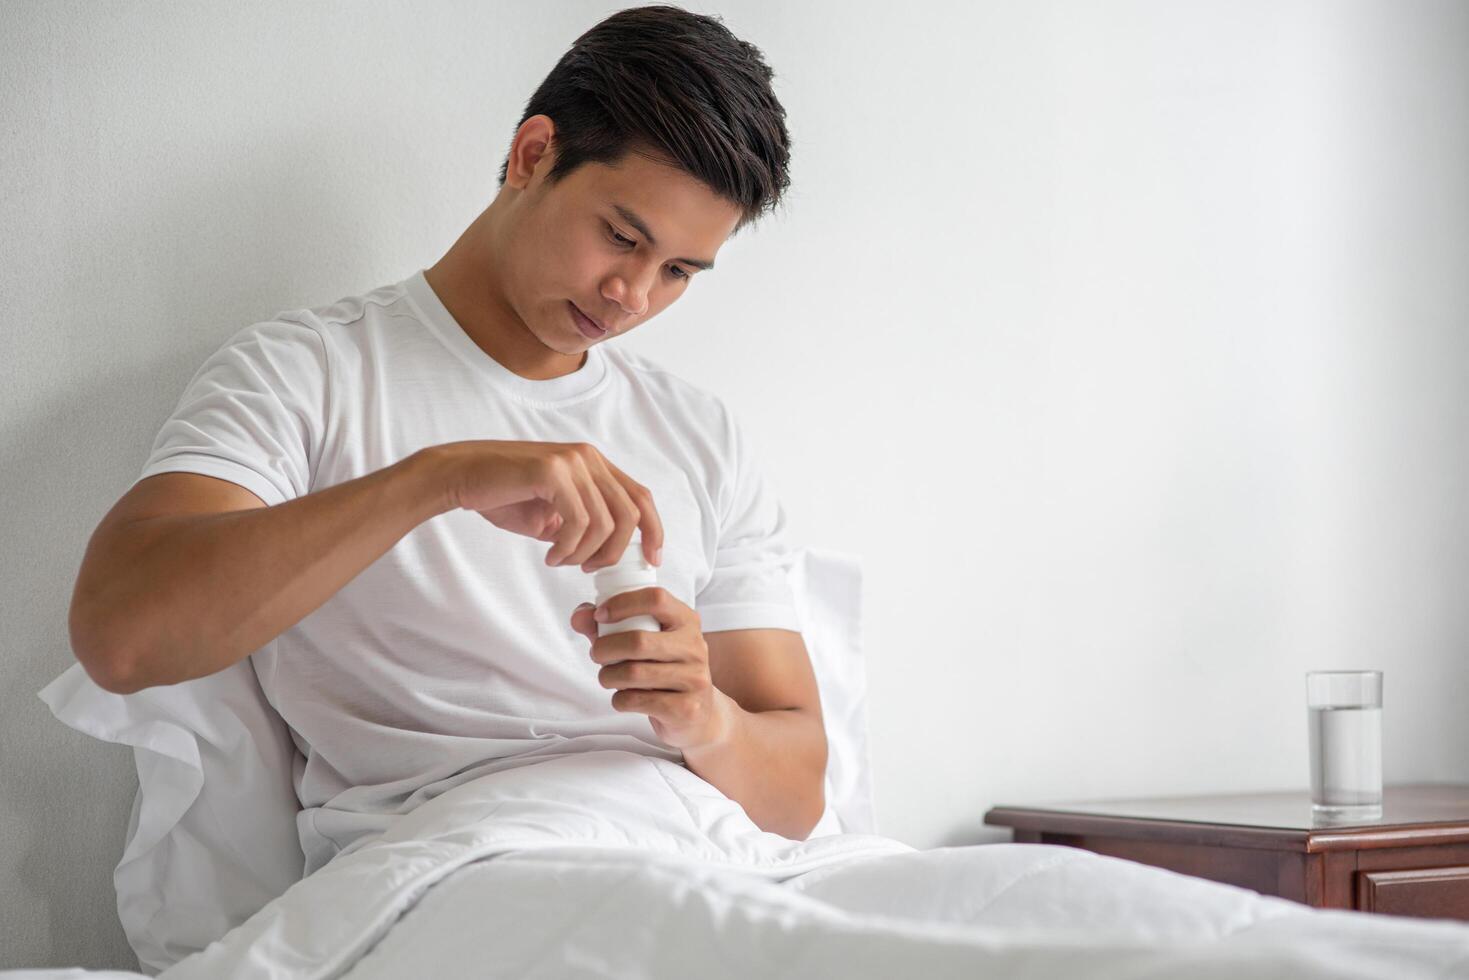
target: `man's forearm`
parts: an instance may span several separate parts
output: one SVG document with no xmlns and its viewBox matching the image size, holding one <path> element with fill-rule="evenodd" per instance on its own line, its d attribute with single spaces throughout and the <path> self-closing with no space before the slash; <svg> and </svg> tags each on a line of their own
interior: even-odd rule
<svg viewBox="0 0 1469 980">
<path fill-rule="evenodd" d="M 363 477 L 274 506 L 213 514 L 158 517 L 97 530 L 78 578 L 71 618 L 73 648 L 94 677 L 103 676 L 111 689 L 124 692 L 162 684 L 171 684 L 217 672 L 248 655 L 312 612 L 419 523 L 445 510 L 436 463 L 424 452 Z"/>
<path fill-rule="evenodd" d="M 793 839 L 804 840 L 818 822 L 825 807 L 824 780 L 828 747 L 820 718 L 799 709 L 748 712 L 727 695 L 715 691 L 726 707 L 729 720 L 728 735 L 716 744 L 683 750 L 687 767 L 741 804 L 759 828 Z"/>
</svg>

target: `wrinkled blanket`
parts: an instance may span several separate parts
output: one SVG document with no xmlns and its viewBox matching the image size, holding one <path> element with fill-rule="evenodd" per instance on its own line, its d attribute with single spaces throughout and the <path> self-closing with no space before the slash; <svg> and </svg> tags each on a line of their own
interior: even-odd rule
<svg viewBox="0 0 1469 980">
<path fill-rule="evenodd" d="M 471 780 L 422 805 L 377 838 L 339 855 L 220 940 L 161 974 L 166 979 L 280 976 L 377 980 L 407 977 L 814 977 L 1116 978 L 1469 978 L 1469 924 L 1314 910 L 1295 903 L 1071 848 L 1002 844 L 918 850 L 882 836 L 838 834 L 796 843 L 758 830 L 741 808 L 695 774 L 674 763 L 617 750 L 568 756 Z"/>
</svg>

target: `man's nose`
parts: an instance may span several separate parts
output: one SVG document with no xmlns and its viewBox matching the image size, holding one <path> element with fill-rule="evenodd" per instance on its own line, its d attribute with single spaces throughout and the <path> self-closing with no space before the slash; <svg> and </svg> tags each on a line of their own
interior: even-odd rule
<svg viewBox="0 0 1469 980">
<path fill-rule="evenodd" d="M 651 289 L 653 276 L 657 273 L 657 266 L 639 272 L 630 273 L 617 277 L 619 288 L 615 290 L 615 294 L 605 297 L 617 303 L 629 315 L 635 317 L 645 314 L 648 307 L 648 295 Z"/>
</svg>

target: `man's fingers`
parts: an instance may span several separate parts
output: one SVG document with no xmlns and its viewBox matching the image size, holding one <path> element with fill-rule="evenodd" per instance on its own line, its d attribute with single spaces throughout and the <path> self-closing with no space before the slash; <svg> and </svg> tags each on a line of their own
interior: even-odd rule
<svg viewBox="0 0 1469 980">
<path fill-rule="evenodd" d="M 661 551 L 664 544 L 663 527 L 650 490 L 628 476 L 609 461 L 607 465 L 628 496 L 631 502 L 639 511 L 638 524 L 645 557 L 650 563 L 657 564 L 661 563 Z"/>
<path fill-rule="evenodd" d="M 564 446 L 562 452 L 548 460 L 545 482 L 551 485 L 550 503 L 563 517 L 545 561 L 550 565 L 581 565 L 585 571 L 593 571 L 620 561 L 635 530 L 641 534 L 643 555 L 651 564 L 661 564 L 664 530 L 650 491 L 621 471 L 590 444 L 576 443 Z"/>
<path fill-rule="evenodd" d="M 686 676 L 687 670 L 680 664 L 652 661 L 629 660 L 603 667 L 598 676 L 601 686 L 608 689 L 677 692 L 681 693 L 693 689 Z"/>
<path fill-rule="evenodd" d="M 579 565 L 586 562 L 601 546 L 607 537 L 614 529 L 614 521 L 608 505 L 589 468 L 583 462 L 575 477 L 589 515 L 589 523 L 580 541 L 563 559 L 564 565 Z"/>
<path fill-rule="evenodd" d="M 600 636 L 595 639 L 590 654 L 592 661 L 599 664 L 613 664 L 624 661 L 644 660 L 674 663 L 685 660 L 683 652 L 676 643 L 671 644 L 658 638 L 668 635 L 645 630 L 629 630 L 625 632 Z"/>
<path fill-rule="evenodd" d="M 563 519 L 554 535 L 555 544 L 548 550 L 545 561 L 547 565 L 554 566 L 560 563 L 563 556 L 570 552 L 582 538 L 590 519 L 569 464 L 552 461 L 549 480 L 552 486 L 549 501 Z"/>
<path fill-rule="evenodd" d="M 620 712 L 636 712 L 646 714 L 652 719 L 668 724 L 681 724 L 690 721 L 696 708 L 692 699 L 682 692 L 651 690 L 630 689 L 615 691 L 611 698 L 611 707 Z"/>
<path fill-rule="evenodd" d="M 611 527 L 610 515 L 584 464 L 579 457 L 572 457 L 561 466 L 558 484 L 564 488 L 555 502 L 564 519 L 561 531 L 556 537 L 556 543 L 547 555 L 547 565 L 580 564 Z M 579 518 L 574 524 L 573 517 Z"/>
<path fill-rule="evenodd" d="M 593 617 L 594 604 L 590 603 L 581 603 L 573 612 L 571 619 L 572 628 L 578 633 L 593 641 L 597 640 L 598 626 Z"/>
<path fill-rule="evenodd" d="M 554 541 L 556 533 L 561 527 L 564 519 L 559 512 L 553 512 L 545 519 L 542 531 L 537 536 L 537 540 L 546 541 Z"/>
<path fill-rule="evenodd" d="M 608 598 L 602 605 L 603 614 L 597 621 L 614 623 L 639 615 L 647 615 L 655 619 L 663 631 L 677 629 L 690 624 L 699 624 L 697 614 L 666 589 L 660 586 L 651 586 L 616 594 Z"/>
<path fill-rule="evenodd" d="M 622 485 L 610 472 L 610 463 L 596 468 L 592 476 L 615 525 L 603 545 L 582 563 L 583 571 L 592 571 L 615 564 L 620 561 L 634 532 L 638 527 L 640 512 Z"/>
</svg>

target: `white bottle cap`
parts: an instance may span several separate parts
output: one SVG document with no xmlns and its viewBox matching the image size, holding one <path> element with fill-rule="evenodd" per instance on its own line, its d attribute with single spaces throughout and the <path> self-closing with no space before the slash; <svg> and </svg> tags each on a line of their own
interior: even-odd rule
<svg viewBox="0 0 1469 980">
<path fill-rule="evenodd" d="M 599 595 L 609 595 L 635 587 L 643 587 L 656 584 L 657 568 L 643 557 L 641 537 L 635 532 L 623 554 L 615 564 L 597 570 L 593 573 L 595 586 Z"/>
</svg>

